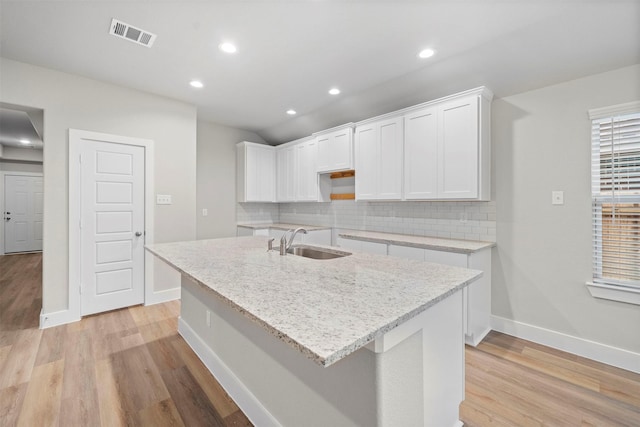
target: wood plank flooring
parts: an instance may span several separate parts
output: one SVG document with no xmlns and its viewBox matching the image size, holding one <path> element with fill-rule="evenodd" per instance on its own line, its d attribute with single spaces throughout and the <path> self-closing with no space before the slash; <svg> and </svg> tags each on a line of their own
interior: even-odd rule
<svg viewBox="0 0 640 427">
<path fill-rule="evenodd" d="M 640 375 L 537 344 L 492 331 L 477 348 L 466 347 L 466 398 L 460 408 L 461 420 L 469 426 L 623 426 L 640 427 Z"/>
<path fill-rule="evenodd" d="M 0 426 L 247 426 L 251 424 L 177 332 L 178 301 L 146 307 L 138 306 L 87 317 L 78 322 L 44 330 L 37 329 L 41 303 L 41 254 L 0 256 Z M 476 348 L 466 347 L 466 399 L 460 407 L 460 415 L 466 426 L 640 426 L 640 375 L 505 335 L 493 332 Z"/>
<path fill-rule="evenodd" d="M 252 425 L 184 341 L 177 333 L 177 320 L 180 305 L 179 301 L 145 307 L 138 306 L 87 317 L 76 323 L 42 330 L 37 329 L 41 304 L 41 254 L 0 255 L 0 426 L 217 426 L 248 426 Z"/>
</svg>

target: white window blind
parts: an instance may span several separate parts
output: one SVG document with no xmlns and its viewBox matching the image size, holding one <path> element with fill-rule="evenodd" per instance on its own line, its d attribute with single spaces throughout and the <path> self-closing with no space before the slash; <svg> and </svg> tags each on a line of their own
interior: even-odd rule
<svg viewBox="0 0 640 427">
<path fill-rule="evenodd" d="M 616 114 L 607 117 L 600 117 L 592 120 L 592 198 L 593 220 L 593 282 L 598 283 L 623 286 L 640 287 L 640 112 Z"/>
</svg>

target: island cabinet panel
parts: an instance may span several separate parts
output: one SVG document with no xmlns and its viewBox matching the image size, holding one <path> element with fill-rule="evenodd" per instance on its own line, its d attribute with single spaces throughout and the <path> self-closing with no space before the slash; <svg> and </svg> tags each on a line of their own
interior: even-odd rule
<svg viewBox="0 0 640 427">
<path fill-rule="evenodd" d="M 464 345 L 462 335 L 462 295 L 459 290 L 406 323 L 328 367 L 321 367 L 237 311 L 201 285 L 183 277 L 181 315 L 179 321 L 179 332 L 255 426 L 371 426 L 392 427 L 399 426 L 459 426 L 458 406 L 464 398 Z"/>
<path fill-rule="evenodd" d="M 236 179 L 237 202 L 276 202 L 276 177 L 275 170 L 276 164 L 275 151 L 274 147 L 266 145 L 248 142 L 242 142 L 237 144 Z"/>
</svg>

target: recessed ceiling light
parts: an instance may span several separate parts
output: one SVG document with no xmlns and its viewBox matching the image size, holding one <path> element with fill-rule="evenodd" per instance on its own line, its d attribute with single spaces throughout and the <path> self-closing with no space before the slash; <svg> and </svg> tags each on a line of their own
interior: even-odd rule
<svg viewBox="0 0 640 427">
<path fill-rule="evenodd" d="M 25 139 L 21 139 L 19 142 L 22 144 L 27 145 L 31 143 L 30 140 Z"/>
<path fill-rule="evenodd" d="M 329 90 L 329 94 L 333 95 L 337 95 L 340 94 L 340 90 L 337 88 L 332 88 Z"/>
<path fill-rule="evenodd" d="M 234 53 L 237 51 L 237 47 L 233 44 L 228 42 L 224 42 L 219 45 L 219 49 L 224 52 L 227 53 Z"/>
<path fill-rule="evenodd" d="M 289 115 L 295 115 L 298 113 L 295 110 L 291 109 L 290 109 L 285 112 Z"/>
<path fill-rule="evenodd" d="M 192 80 L 190 83 L 191 86 L 195 88 L 203 88 L 203 86 L 204 86 L 202 82 L 197 80 Z"/>
<path fill-rule="evenodd" d="M 423 59 L 431 57 L 434 55 L 435 55 L 435 50 L 431 49 L 430 47 L 419 52 L 418 57 Z"/>
</svg>

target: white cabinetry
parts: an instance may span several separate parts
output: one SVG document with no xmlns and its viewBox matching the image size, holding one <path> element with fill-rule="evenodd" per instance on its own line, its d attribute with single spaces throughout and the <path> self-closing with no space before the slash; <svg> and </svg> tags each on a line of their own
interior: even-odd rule
<svg viewBox="0 0 640 427">
<path fill-rule="evenodd" d="M 347 250 L 353 250 L 382 255 L 387 255 L 387 244 L 360 240 L 348 239 L 341 237 L 337 237 L 337 246 L 343 248 Z"/>
<path fill-rule="evenodd" d="M 403 117 L 398 117 L 359 125 L 355 132 L 355 167 L 356 171 L 355 182 L 356 200 L 400 200 L 402 196 L 403 130 Z"/>
<path fill-rule="evenodd" d="M 388 248 L 388 255 L 408 259 L 412 259 L 479 270 L 483 271 L 483 276 L 472 283 L 463 290 L 465 339 L 468 344 L 475 346 L 483 339 L 490 330 L 491 300 L 491 247 L 468 254 L 441 251 L 396 245 L 391 244 Z"/>
<path fill-rule="evenodd" d="M 276 161 L 277 169 L 276 173 L 277 179 L 277 202 L 291 202 L 296 200 L 296 145 L 286 145 L 288 146 L 276 147 Z"/>
<path fill-rule="evenodd" d="M 424 199 L 490 200 L 490 104 L 492 95 L 488 90 L 481 88 L 430 103 L 423 108 L 405 114 L 404 157 L 405 164 L 404 177 L 404 195 L 407 200 Z"/>
<path fill-rule="evenodd" d="M 318 145 L 317 160 L 317 172 L 329 172 L 353 169 L 353 129 L 351 125 L 335 130 L 326 131 L 314 134 L 317 140 Z"/>
<path fill-rule="evenodd" d="M 317 154 L 317 141 L 314 139 L 303 139 L 305 140 L 294 141 L 277 147 L 277 202 L 318 201 L 318 178 L 316 170 Z"/>
<path fill-rule="evenodd" d="M 297 184 L 296 189 L 296 201 L 318 201 L 318 177 L 316 169 L 317 161 L 317 141 L 313 139 L 296 145 L 297 152 L 297 167 L 296 180 Z"/>
<path fill-rule="evenodd" d="M 271 146 L 247 142 L 241 142 L 237 144 L 236 173 L 236 189 L 238 202 L 276 202 L 276 193 L 275 189 L 276 183 L 276 167 L 275 148 Z"/>
</svg>

